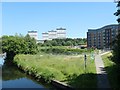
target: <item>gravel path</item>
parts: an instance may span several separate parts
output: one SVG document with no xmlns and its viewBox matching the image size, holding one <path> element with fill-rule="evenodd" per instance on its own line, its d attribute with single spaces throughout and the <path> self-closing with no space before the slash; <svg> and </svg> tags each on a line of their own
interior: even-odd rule
<svg viewBox="0 0 120 90">
<path fill-rule="evenodd" d="M 97 78 L 98 82 L 97 84 L 99 89 L 100 90 L 104 88 L 110 88 L 109 82 L 108 81 L 107 74 L 104 67 L 104 64 L 102 60 L 101 55 L 96 55 L 95 58 L 95 62 L 97 74 Z"/>
</svg>

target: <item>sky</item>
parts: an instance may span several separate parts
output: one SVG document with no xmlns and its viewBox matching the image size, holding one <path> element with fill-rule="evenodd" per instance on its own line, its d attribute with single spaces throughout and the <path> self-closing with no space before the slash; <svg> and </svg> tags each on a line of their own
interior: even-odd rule
<svg viewBox="0 0 120 90">
<path fill-rule="evenodd" d="M 0 2 L 0 6 L 2 5 L 2 35 L 15 35 L 16 33 L 24 35 L 26 35 L 28 31 L 34 30 L 38 31 L 38 38 L 41 39 L 42 39 L 42 33 L 45 32 L 52 30 L 55 30 L 60 27 L 66 28 L 66 34 L 68 38 L 86 38 L 87 36 L 86 31 L 87 33 L 88 29 L 95 29 L 100 28 L 106 25 L 113 24 L 117 24 L 117 20 L 116 22 L 117 17 L 113 15 L 117 10 L 116 5 L 116 3 L 110 2 L 2 2 L 2 4 Z"/>
</svg>

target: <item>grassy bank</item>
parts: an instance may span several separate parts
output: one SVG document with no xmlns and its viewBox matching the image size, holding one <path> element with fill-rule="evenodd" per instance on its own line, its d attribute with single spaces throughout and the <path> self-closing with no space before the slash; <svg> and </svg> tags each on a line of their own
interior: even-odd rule
<svg viewBox="0 0 120 90">
<path fill-rule="evenodd" d="M 43 55 L 37 54 L 39 55 L 16 55 L 13 62 L 20 68 L 26 72 L 27 73 L 32 75 L 38 79 L 40 79 L 42 77 L 45 81 L 49 81 L 53 79 L 58 80 L 65 83 L 69 84 L 76 88 L 95 87 L 97 86 L 96 71 L 94 61 L 90 60 L 90 59 L 89 55 L 87 61 L 87 66 L 85 70 L 84 65 L 84 58 L 82 56 L 78 56 L 62 55 L 55 55 L 41 54 Z"/>
<path fill-rule="evenodd" d="M 112 56 L 112 53 L 108 53 L 110 54 L 106 54 L 102 56 L 102 58 L 104 62 L 105 68 L 108 74 L 108 77 L 111 87 L 115 89 L 117 88 L 120 88 L 120 69 L 119 71 L 120 66 L 117 65 L 113 62 L 112 61 L 110 57 Z M 119 89 L 117 89 L 117 90 L 118 90 Z"/>
</svg>

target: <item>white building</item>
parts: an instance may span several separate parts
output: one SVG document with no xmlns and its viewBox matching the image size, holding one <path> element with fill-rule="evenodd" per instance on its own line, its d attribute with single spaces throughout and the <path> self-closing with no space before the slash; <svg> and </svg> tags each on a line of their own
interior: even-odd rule
<svg viewBox="0 0 120 90">
<path fill-rule="evenodd" d="M 35 38 L 33 39 L 38 40 L 38 32 L 36 31 L 28 31 L 28 35 L 32 38 Z"/>
<path fill-rule="evenodd" d="M 42 33 L 42 40 L 49 40 L 49 34 L 47 32 L 43 32 L 45 33 Z"/>
<path fill-rule="evenodd" d="M 49 39 L 50 40 L 58 38 L 57 37 L 57 31 L 51 30 L 52 31 L 48 31 Z"/>
<path fill-rule="evenodd" d="M 58 28 L 56 29 L 57 31 L 57 38 L 62 39 L 66 38 L 66 29 L 64 28 Z"/>
<path fill-rule="evenodd" d="M 42 33 L 42 40 L 47 40 L 58 39 L 62 39 L 66 38 L 66 29 L 64 28 L 57 28 L 56 30 L 52 30 L 45 33 Z"/>
</svg>

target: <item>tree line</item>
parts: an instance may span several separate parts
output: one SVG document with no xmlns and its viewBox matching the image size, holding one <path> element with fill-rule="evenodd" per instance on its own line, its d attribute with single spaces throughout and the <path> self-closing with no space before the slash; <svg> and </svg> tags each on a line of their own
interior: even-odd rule
<svg viewBox="0 0 120 90">
<path fill-rule="evenodd" d="M 87 39 L 85 38 L 78 38 L 74 39 L 70 38 L 65 38 L 67 39 L 57 39 L 49 40 L 45 40 L 43 44 L 38 44 L 41 46 L 73 46 L 82 45 L 87 43 Z"/>
</svg>

